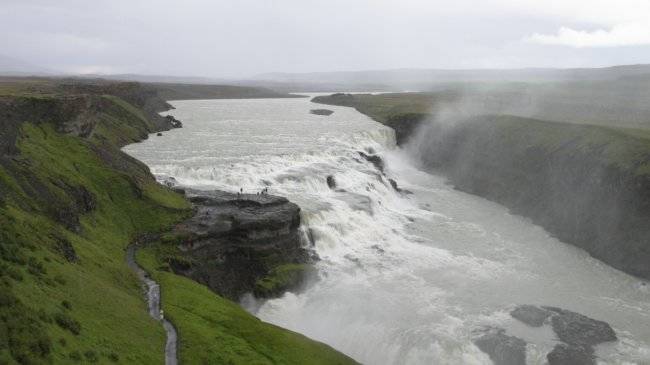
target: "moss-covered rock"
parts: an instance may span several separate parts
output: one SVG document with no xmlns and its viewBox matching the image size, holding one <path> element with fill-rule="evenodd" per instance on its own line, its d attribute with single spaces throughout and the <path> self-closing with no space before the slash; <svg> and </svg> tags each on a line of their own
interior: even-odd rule
<svg viewBox="0 0 650 365">
<path fill-rule="evenodd" d="M 303 283 L 305 279 L 313 270 L 312 266 L 305 264 L 285 264 L 272 268 L 268 274 L 261 279 L 257 280 L 255 284 L 254 293 L 257 297 L 264 298 L 274 297 L 292 289 L 299 287 Z"/>
</svg>

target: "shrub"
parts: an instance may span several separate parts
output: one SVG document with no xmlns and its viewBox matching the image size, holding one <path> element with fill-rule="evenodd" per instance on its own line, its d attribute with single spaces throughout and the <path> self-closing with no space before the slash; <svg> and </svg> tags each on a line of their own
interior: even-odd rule
<svg viewBox="0 0 650 365">
<path fill-rule="evenodd" d="M 119 360 L 119 356 L 115 352 L 111 352 L 108 356 L 108 359 L 113 362 L 118 362 Z"/>
<path fill-rule="evenodd" d="M 95 351 L 91 350 L 88 350 L 84 352 L 84 356 L 87 361 L 93 363 L 98 361 L 99 360 L 97 355 Z"/>
<path fill-rule="evenodd" d="M 79 322 L 65 313 L 59 312 L 54 315 L 54 319 L 57 324 L 62 328 L 68 330 L 75 335 L 79 334 L 81 330 L 81 326 Z"/>
<path fill-rule="evenodd" d="M 30 257 L 27 262 L 28 270 L 28 272 L 35 276 L 40 276 L 45 275 L 46 271 L 42 263 L 37 260 L 36 258 L 32 257 Z"/>
<path fill-rule="evenodd" d="M 68 354 L 69 358 L 76 362 L 81 361 L 81 354 L 77 351 L 73 351 Z"/>
</svg>

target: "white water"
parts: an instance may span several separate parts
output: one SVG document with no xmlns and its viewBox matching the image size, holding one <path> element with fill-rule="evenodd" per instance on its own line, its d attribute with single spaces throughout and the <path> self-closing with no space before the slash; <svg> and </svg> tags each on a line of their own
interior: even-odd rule
<svg viewBox="0 0 650 365">
<path fill-rule="evenodd" d="M 148 164 L 158 177 L 172 176 L 185 186 L 208 189 L 259 191 L 269 183 L 270 193 L 284 195 L 301 206 L 304 226 L 312 229 L 321 261 L 317 264 L 321 278 L 302 294 L 289 294 L 262 304 L 255 314 L 263 319 L 327 343 L 365 364 L 482 364 L 491 362 L 471 341 L 476 329 L 487 325 L 498 326 L 528 341 L 527 356 L 529 364 L 542 364 L 555 341 L 550 329 L 532 330 L 510 318 L 507 311 L 517 304 L 537 304 L 558 306 L 609 322 L 619 335 L 619 342 L 596 347 L 600 363 L 631 363 L 650 364 L 650 291 L 639 280 L 615 270 L 589 257 L 586 253 L 549 236 L 545 231 L 492 202 L 453 190 L 442 178 L 419 171 L 394 144 L 393 132 L 349 108 L 328 107 L 336 112 L 329 117 L 310 115 L 308 110 L 321 107 L 302 99 L 177 101 L 171 114 L 183 121 L 185 127 L 125 148 L 127 152 Z M 404 197 L 393 190 L 372 165 L 359 157 L 357 150 L 375 149 L 387 161 L 387 175 L 415 194 Z M 326 175 L 333 175 L 343 192 L 334 192 L 326 186 Z"/>
</svg>

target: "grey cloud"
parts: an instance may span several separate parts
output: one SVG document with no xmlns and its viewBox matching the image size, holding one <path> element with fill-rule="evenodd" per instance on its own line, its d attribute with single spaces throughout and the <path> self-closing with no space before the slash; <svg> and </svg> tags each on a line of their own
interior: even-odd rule
<svg viewBox="0 0 650 365">
<path fill-rule="evenodd" d="M 526 37 L 535 34 L 555 34 L 562 26 L 585 30 L 585 22 L 568 13 L 587 4 L 580 0 L 553 11 L 541 11 L 538 2 L 489 0 L 478 4 L 474 1 L 374 0 L 341 1 L 279 0 L 203 1 L 197 0 L 175 1 L 135 0 L 125 1 L 25 1 L 5 0 L 0 11 L 0 53 L 46 68 L 72 72 L 135 73 L 241 77 L 265 72 L 286 71 L 303 72 L 413 67 L 420 68 L 474 68 L 602 66 L 613 64 L 648 62 L 650 47 L 643 46 L 627 47 L 625 52 L 585 49 L 580 50 L 525 42 Z M 605 18 L 601 8 L 584 21 L 602 20 L 615 24 L 618 18 Z"/>
</svg>

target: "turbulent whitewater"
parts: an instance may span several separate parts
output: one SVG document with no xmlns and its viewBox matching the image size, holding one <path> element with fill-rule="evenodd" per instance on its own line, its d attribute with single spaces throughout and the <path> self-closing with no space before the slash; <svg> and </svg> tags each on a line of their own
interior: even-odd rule
<svg viewBox="0 0 650 365">
<path fill-rule="evenodd" d="M 494 203 L 452 189 L 442 177 L 421 172 L 406 154 L 395 147 L 393 132 L 350 108 L 328 107 L 335 112 L 329 116 L 309 114 L 315 106 L 306 99 L 176 101 L 170 113 L 183 122 L 185 127 L 125 148 L 127 152 L 148 164 L 158 178 L 174 177 L 181 185 L 202 189 L 256 192 L 268 187 L 271 194 L 282 195 L 301 206 L 304 231 L 311 231 L 320 260 L 317 264 L 320 278 L 299 294 L 291 294 L 263 303 L 244 302 L 260 318 L 320 340 L 366 364 L 490 364 L 489 357 L 472 344 L 478 330 L 487 326 L 500 327 L 528 342 L 526 356 L 529 364 L 542 364 L 557 341 L 551 329 L 531 329 L 511 318 L 508 312 L 518 304 L 550 305 L 565 308 L 608 322 L 616 332 L 620 341 L 596 346 L 596 353 L 601 363 L 650 363 L 650 287 L 640 280 L 606 266 L 575 247 L 558 241 L 538 226 Z M 360 157 L 359 151 L 379 154 L 386 162 L 386 175 L 414 194 L 399 194 L 372 164 Z M 338 190 L 328 188 L 326 178 L 334 175 Z"/>
</svg>

